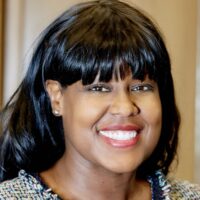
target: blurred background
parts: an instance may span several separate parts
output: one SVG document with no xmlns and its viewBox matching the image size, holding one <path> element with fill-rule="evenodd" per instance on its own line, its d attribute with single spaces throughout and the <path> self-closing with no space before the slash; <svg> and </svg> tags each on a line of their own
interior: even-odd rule
<svg viewBox="0 0 200 200">
<path fill-rule="evenodd" d="M 177 103 L 181 113 L 182 119 L 180 134 L 179 159 L 179 164 L 173 173 L 177 178 L 189 180 L 200 184 L 200 0 L 127 0 L 125 1 L 145 11 L 157 24 L 164 36 L 172 61 L 172 71 L 175 83 Z M 78 2 L 83 2 L 83 0 L 5 0 L 0 0 L 0 108 L 4 105 L 19 84 L 26 70 L 26 67 L 30 57 L 34 43 L 41 31 L 57 16 L 68 7 Z"/>
</svg>

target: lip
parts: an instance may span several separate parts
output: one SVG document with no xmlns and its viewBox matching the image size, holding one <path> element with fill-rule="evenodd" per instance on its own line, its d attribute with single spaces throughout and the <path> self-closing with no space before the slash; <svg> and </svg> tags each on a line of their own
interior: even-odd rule
<svg viewBox="0 0 200 200">
<path fill-rule="evenodd" d="M 106 144 L 113 146 L 111 147 L 117 148 L 124 149 L 132 147 L 136 145 L 140 137 L 139 134 L 134 138 L 129 140 L 116 140 L 103 136 L 101 136 L 101 137 L 105 143 L 108 143 Z"/>
<path fill-rule="evenodd" d="M 112 125 L 104 127 L 99 129 L 98 132 L 99 130 L 106 131 L 113 131 L 117 130 L 126 131 L 135 131 L 139 132 L 139 131 L 141 128 L 137 125 L 122 125 L 118 124 L 120 125 Z"/>
</svg>

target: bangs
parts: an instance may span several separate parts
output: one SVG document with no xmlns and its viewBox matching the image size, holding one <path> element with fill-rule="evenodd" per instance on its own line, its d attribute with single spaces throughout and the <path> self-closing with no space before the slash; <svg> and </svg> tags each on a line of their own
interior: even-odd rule
<svg viewBox="0 0 200 200">
<path fill-rule="evenodd" d="M 56 43 L 57 48 L 60 51 L 54 51 L 54 62 L 53 66 L 55 73 L 51 74 L 52 77 L 60 82 L 62 86 L 67 86 L 77 81 L 81 80 L 84 85 L 92 83 L 98 74 L 99 76 L 99 81 L 106 82 L 110 81 L 117 71 L 119 72 L 121 78 L 123 79 L 127 72 L 131 70 L 133 78 L 143 80 L 147 74 L 150 79 L 157 81 L 159 72 L 163 66 L 162 60 L 168 55 L 160 35 L 157 30 L 150 21 L 137 10 L 133 10 L 141 17 L 139 19 L 125 13 L 134 13 L 132 9 L 131 12 L 127 11 L 123 13 L 112 7 L 112 9 L 108 6 L 103 7 L 99 5 L 87 9 L 80 12 L 77 16 L 73 18 L 73 22 L 70 21 L 71 25 L 54 38 L 52 39 L 52 43 Z"/>
<path fill-rule="evenodd" d="M 112 48 L 96 50 L 96 48 L 90 48 L 92 47 L 87 48 L 83 47 L 73 50 L 73 54 L 71 55 L 68 54 L 66 57 L 63 68 L 67 70 L 62 73 L 60 81 L 62 85 L 69 85 L 77 81 L 81 80 L 84 85 L 90 84 L 95 80 L 97 75 L 99 75 L 99 81 L 104 82 L 108 82 L 112 79 L 113 75 L 117 78 L 119 72 L 119 74 L 121 79 L 124 79 L 127 74 L 131 70 L 132 75 L 133 79 L 138 79 L 143 80 L 147 74 L 150 79 L 157 80 L 157 73 L 158 68 L 156 68 L 155 63 L 155 57 L 152 52 L 148 51 L 147 53 L 146 49 L 142 48 L 141 49 L 137 47 L 137 52 L 133 46 L 128 48 L 124 46 L 124 50 L 122 50 L 120 42 L 117 50 L 114 44 Z"/>
</svg>

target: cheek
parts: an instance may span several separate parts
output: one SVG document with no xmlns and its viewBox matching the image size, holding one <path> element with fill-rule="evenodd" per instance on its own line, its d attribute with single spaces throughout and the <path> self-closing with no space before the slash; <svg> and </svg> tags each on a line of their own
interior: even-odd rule
<svg viewBox="0 0 200 200">
<path fill-rule="evenodd" d="M 75 98 L 77 99 L 72 99 L 69 103 L 69 99 L 65 101 L 66 106 L 64 106 L 69 108 L 65 110 L 67 111 L 63 113 L 63 121 L 65 129 L 69 130 L 68 126 L 70 127 L 70 131 L 74 132 L 75 131 L 80 131 L 84 129 L 87 130 L 91 129 L 95 130 L 95 125 L 101 118 L 105 113 L 107 109 L 107 107 L 105 101 L 101 101 L 95 100 L 92 98 Z"/>
<path fill-rule="evenodd" d="M 155 97 L 155 98 L 150 99 L 144 102 L 142 106 L 140 107 L 142 107 L 141 111 L 143 116 L 145 120 L 149 125 L 153 127 L 155 126 L 155 128 L 161 128 L 162 118 L 162 112 L 161 103 L 159 97 Z"/>
<path fill-rule="evenodd" d="M 162 123 L 162 111 L 161 104 L 159 98 L 155 98 L 150 101 L 146 101 L 143 105 L 143 110 L 141 110 L 142 114 L 141 112 L 142 117 L 145 122 L 145 132 L 143 135 L 144 142 L 147 149 L 147 152 L 149 152 L 147 156 L 149 156 L 155 148 L 159 140 L 161 131 Z"/>
</svg>

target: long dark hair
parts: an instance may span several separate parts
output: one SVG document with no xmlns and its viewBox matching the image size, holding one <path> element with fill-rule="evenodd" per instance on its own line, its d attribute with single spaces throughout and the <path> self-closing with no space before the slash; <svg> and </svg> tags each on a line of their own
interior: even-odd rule
<svg viewBox="0 0 200 200">
<path fill-rule="evenodd" d="M 50 79 L 59 81 L 63 88 L 81 79 L 84 84 L 88 84 L 93 82 L 98 73 L 100 73 L 100 81 L 109 81 L 112 77 L 116 63 L 120 63 L 121 75 L 126 65 L 132 70 L 133 78 L 143 79 L 147 75 L 157 82 L 162 105 L 162 124 L 161 137 L 155 150 L 149 158 L 139 167 L 137 177 L 144 178 L 157 169 L 162 169 L 165 174 L 167 174 L 171 163 L 176 153 L 178 139 L 179 117 L 175 102 L 173 80 L 172 80 L 170 60 L 167 50 L 160 33 L 151 20 L 140 11 L 132 7 L 127 4 L 116 0 L 105 1 L 95 1 L 79 4 L 66 11 L 47 27 L 41 35 L 37 46 L 34 51 L 30 64 L 24 79 L 1 113 L 1 126 L 2 132 L 0 140 L 0 181 L 15 177 L 20 169 L 24 169 L 29 172 L 39 172 L 49 168 L 62 156 L 65 150 L 65 147 L 62 118 L 53 116 L 49 98 L 45 89 L 45 80 Z"/>
</svg>

